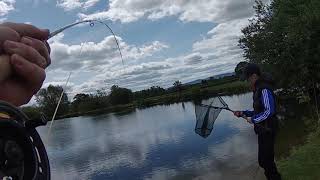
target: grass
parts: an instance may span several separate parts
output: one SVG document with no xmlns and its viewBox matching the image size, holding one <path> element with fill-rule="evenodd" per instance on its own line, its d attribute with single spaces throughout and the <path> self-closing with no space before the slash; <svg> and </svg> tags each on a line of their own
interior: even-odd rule
<svg viewBox="0 0 320 180">
<path fill-rule="evenodd" d="M 282 159 L 277 162 L 278 166 L 284 180 L 320 180 L 320 129 L 310 135 L 307 141 L 304 145 L 298 147 L 292 150 L 290 155 L 286 159 Z"/>
</svg>

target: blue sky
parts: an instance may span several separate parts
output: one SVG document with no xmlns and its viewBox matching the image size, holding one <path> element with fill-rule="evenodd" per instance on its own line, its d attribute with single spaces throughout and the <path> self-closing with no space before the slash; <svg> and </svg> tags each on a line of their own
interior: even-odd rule
<svg viewBox="0 0 320 180">
<path fill-rule="evenodd" d="M 94 26 L 84 25 L 68 30 L 49 41 L 52 48 L 52 65 L 47 70 L 47 77 L 44 86 L 51 84 L 64 84 L 69 72 L 73 72 L 68 88 L 68 92 L 71 97 L 77 93 L 92 93 L 101 88 L 108 89 L 114 84 L 136 90 L 140 90 L 155 85 L 170 87 L 176 79 L 185 82 L 233 71 L 236 64 L 242 60 L 242 50 L 236 45 L 241 33 L 241 29 L 248 24 L 248 19 L 252 17 L 254 0 L 165 0 L 35 0 L 1 0 L 0 5 L 0 21 L 9 21 L 30 23 L 36 26 L 53 30 L 70 23 L 83 19 L 100 19 L 109 24 L 117 36 L 124 56 L 124 66 L 116 49 L 116 44 L 109 31 L 101 25 Z"/>
</svg>

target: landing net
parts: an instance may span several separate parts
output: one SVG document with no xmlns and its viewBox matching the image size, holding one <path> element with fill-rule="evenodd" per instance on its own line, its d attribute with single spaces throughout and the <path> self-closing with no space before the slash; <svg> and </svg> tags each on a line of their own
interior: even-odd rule
<svg viewBox="0 0 320 180">
<path fill-rule="evenodd" d="M 228 109 L 227 105 L 221 97 L 216 97 L 216 98 L 204 101 L 202 101 L 202 103 L 195 106 L 196 122 L 195 132 L 199 135 L 205 138 L 209 136 L 211 134 L 213 127 L 214 123 L 222 109 Z"/>
</svg>

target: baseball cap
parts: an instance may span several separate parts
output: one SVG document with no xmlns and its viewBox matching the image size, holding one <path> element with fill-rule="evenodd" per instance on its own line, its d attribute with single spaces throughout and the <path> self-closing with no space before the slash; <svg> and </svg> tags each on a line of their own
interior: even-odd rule
<svg viewBox="0 0 320 180">
<path fill-rule="evenodd" d="M 241 80 L 247 80 L 251 75 L 256 74 L 260 76 L 261 74 L 261 72 L 259 66 L 257 64 L 249 63 L 248 63 L 246 67 L 245 66 L 242 72 L 242 75 L 240 77 Z"/>
</svg>

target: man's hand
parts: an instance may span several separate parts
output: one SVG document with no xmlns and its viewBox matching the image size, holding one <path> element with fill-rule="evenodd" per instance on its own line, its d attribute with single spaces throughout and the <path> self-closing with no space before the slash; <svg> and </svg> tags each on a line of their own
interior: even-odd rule
<svg viewBox="0 0 320 180">
<path fill-rule="evenodd" d="M 21 38 L 25 36 L 28 36 L 42 41 L 47 40 L 47 39 L 49 35 L 49 30 L 36 28 L 37 27 L 28 24 L 24 24 L 7 22 L 6 23 L 0 24 L 0 47 L 1 55 L 3 52 L 3 43 L 7 40 L 15 41 L 16 42 L 20 42 Z"/>
<path fill-rule="evenodd" d="M 252 118 L 251 117 L 247 117 L 245 118 L 248 123 L 252 124 L 253 122 L 252 123 Z"/>
<path fill-rule="evenodd" d="M 247 122 L 251 124 L 253 123 L 252 120 L 252 118 L 250 117 L 246 117 L 242 111 L 234 111 L 234 115 L 239 118 L 241 117 L 245 119 L 246 119 Z"/>
<path fill-rule="evenodd" d="M 9 61 L 12 69 L 14 73 L 7 79 L 1 82 L 0 83 L 0 100 L 4 100 L 18 106 L 28 103 L 34 94 L 40 89 L 45 78 L 45 68 L 51 63 L 50 56 L 50 48 L 47 42 L 45 41 L 49 35 L 49 31 L 39 29 L 31 25 L 11 23 L 5 23 L 0 25 L 0 61 Z"/>
<path fill-rule="evenodd" d="M 243 116 L 243 112 L 241 111 L 234 111 L 234 115 L 239 118 L 240 117 L 242 117 Z"/>
</svg>

